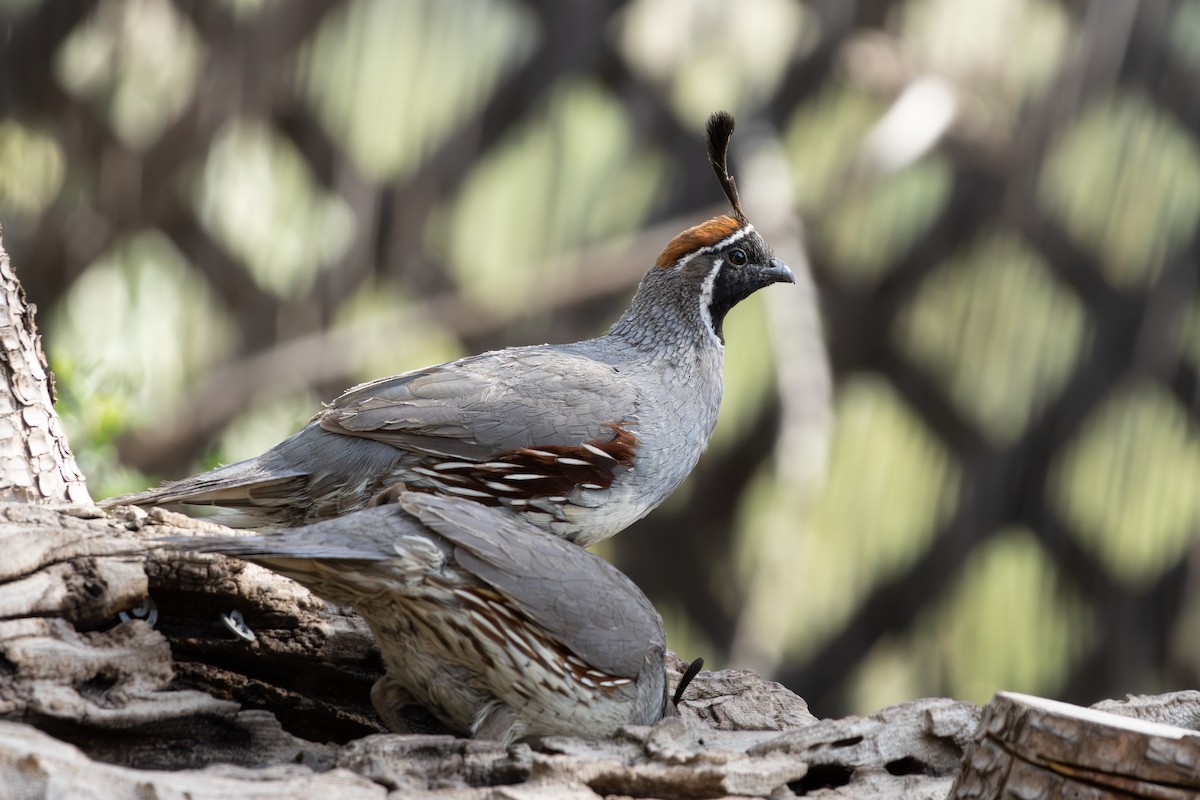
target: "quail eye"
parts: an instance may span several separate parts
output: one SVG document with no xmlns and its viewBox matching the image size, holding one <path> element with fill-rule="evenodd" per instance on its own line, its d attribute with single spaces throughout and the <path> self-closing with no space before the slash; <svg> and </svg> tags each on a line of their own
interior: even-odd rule
<svg viewBox="0 0 1200 800">
<path fill-rule="evenodd" d="M 748 258 L 744 250 L 739 248 L 729 252 L 727 259 L 730 264 L 737 267 L 743 266 L 747 263 Z"/>
</svg>

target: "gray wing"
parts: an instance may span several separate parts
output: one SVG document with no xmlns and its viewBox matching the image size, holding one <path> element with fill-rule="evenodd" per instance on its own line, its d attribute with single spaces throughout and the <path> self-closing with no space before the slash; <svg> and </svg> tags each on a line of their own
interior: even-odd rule
<svg viewBox="0 0 1200 800">
<path fill-rule="evenodd" d="M 403 451 L 480 462 L 508 451 L 540 446 L 577 446 L 589 440 L 609 441 L 614 434 L 610 424 L 636 423 L 640 397 L 632 384 L 613 368 L 573 351 L 547 346 L 493 352 L 364 384 L 342 395 L 300 431 L 260 456 L 149 490 L 104 500 L 102 505 L 200 503 L 234 508 L 238 515 L 221 520 L 243 528 L 266 524 L 294 525 L 314 516 L 331 516 L 345 511 L 336 504 L 345 498 L 358 499 L 359 493 L 339 491 L 339 485 L 353 487 L 360 481 L 365 492 L 377 479 L 390 475 Z M 320 501 L 333 504 L 328 508 L 309 508 Z"/>
<path fill-rule="evenodd" d="M 591 666 L 617 677 L 638 677 L 643 667 L 646 654 L 653 649 L 666 647 L 661 618 L 644 594 L 630 579 L 606 561 L 577 546 L 479 504 L 432 494 L 406 493 L 400 499 L 401 506 L 455 545 L 454 560 L 485 582 L 517 603 L 530 617 Z"/>
<path fill-rule="evenodd" d="M 612 436 L 611 423 L 636 422 L 640 398 L 632 385 L 613 366 L 548 345 L 497 351 L 357 386 L 340 397 L 316 418 L 327 431 L 385 442 L 398 448 L 458 458 L 484 459 L 496 453 L 541 445 L 577 446 L 584 441 Z"/>
</svg>

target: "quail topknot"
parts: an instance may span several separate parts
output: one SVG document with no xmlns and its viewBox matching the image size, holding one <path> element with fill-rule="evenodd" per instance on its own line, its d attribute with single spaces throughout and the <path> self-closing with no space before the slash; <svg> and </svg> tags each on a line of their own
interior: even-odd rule
<svg viewBox="0 0 1200 800">
<path fill-rule="evenodd" d="M 661 618 L 637 586 L 609 563 L 514 516 L 465 499 L 429 493 L 406 492 L 396 495 L 393 502 L 301 528 L 262 535 L 171 539 L 169 544 L 180 549 L 228 554 L 257 563 L 296 580 L 324 598 L 356 608 L 372 628 L 388 672 L 371 693 L 377 712 L 395 729 L 401 706 L 416 701 L 457 733 L 507 742 L 547 735 L 610 737 L 621 725 L 654 723 L 672 708 L 666 695 L 665 642 Z"/>
<path fill-rule="evenodd" d="M 725 160 L 734 118 L 717 111 L 707 122 L 708 157 L 730 202 L 733 214 L 716 217 L 676 235 L 641 281 L 627 310 L 604 336 L 571 344 L 530 346 L 494 351 L 366 383 L 351 389 L 313 417 L 304 429 L 259 456 L 137 494 L 108 499 L 103 505 L 215 505 L 228 510 L 219 520 L 237 527 L 287 527 L 333 517 L 365 507 L 375 494 L 393 487 L 444 494 L 495 507 L 584 547 L 617 533 L 658 506 L 691 473 L 715 426 L 722 392 L 723 321 L 729 309 L 756 291 L 775 282 L 795 282 L 792 274 L 745 217 Z"/>
</svg>

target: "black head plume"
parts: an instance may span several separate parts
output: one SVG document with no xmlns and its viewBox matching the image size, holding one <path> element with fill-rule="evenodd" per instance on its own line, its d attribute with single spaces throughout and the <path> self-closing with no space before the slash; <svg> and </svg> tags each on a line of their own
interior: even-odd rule
<svg viewBox="0 0 1200 800">
<path fill-rule="evenodd" d="M 708 156 L 711 164 L 739 222 L 745 223 L 747 221 L 741 207 L 734 179 L 728 172 L 727 162 L 728 148 L 735 126 L 734 117 L 727 111 L 716 111 L 709 117 L 706 128 Z"/>
<path fill-rule="evenodd" d="M 703 658 L 698 657 L 686 666 L 685 670 L 677 686 L 672 699 L 673 706 L 678 706 L 682 699 L 683 694 L 692 681 L 703 667 L 704 662 Z"/>
</svg>

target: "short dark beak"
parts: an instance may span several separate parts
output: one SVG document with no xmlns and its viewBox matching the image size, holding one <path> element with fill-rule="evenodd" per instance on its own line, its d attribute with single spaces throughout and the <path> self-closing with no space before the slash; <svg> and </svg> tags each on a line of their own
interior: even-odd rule
<svg viewBox="0 0 1200 800">
<path fill-rule="evenodd" d="M 794 275 L 788 266 L 778 258 L 773 258 L 768 266 L 764 267 L 761 271 L 762 275 L 766 278 L 769 283 L 783 282 L 795 284 L 795 279 Z"/>
</svg>

